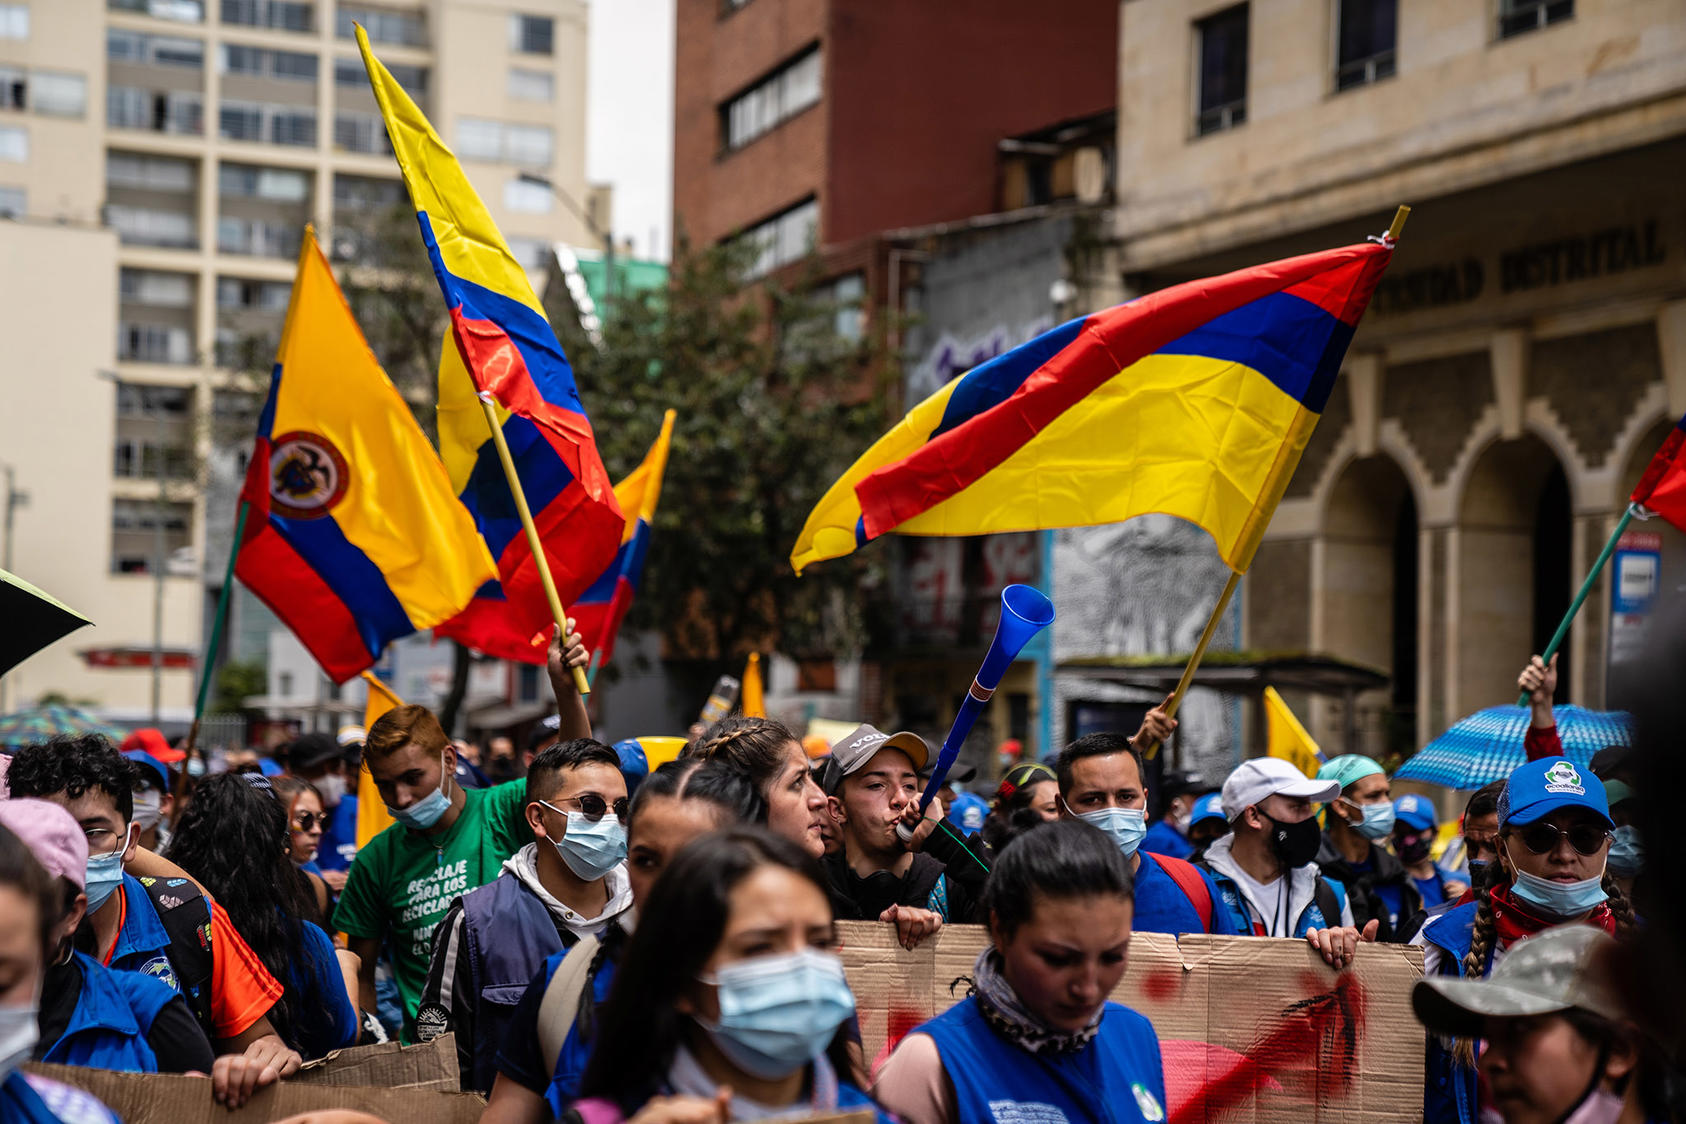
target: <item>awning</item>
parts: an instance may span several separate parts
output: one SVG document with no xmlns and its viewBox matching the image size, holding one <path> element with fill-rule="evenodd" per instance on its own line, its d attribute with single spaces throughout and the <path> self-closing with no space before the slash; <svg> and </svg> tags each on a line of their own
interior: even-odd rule
<svg viewBox="0 0 1686 1124">
<path fill-rule="evenodd" d="M 1191 685 L 1237 694 L 1259 694 L 1269 685 L 1281 690 L 1300 690 L 1322 695 L 1343 697 L 1356 692 L 1387 687 L 1391 678 L 1377 668 L 1317 653 L 1269 653 L 1243 652 L 1208 652 Z M 1089 657 L 1063 661 L 1056 667 L 1057 673 L 1124 685 L 1164 694 L 1176 687 L 1186 665 L 1187 657 L 1151 656 L 1143 657 Z"/>
</svg>

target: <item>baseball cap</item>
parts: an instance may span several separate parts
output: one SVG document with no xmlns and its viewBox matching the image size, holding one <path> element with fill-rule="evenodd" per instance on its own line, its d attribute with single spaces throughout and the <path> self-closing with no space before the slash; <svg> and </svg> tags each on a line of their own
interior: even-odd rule
<svg viewBox="0 0 1686 1124">
<path fill-rule="evenodd" d="M 366 741 L 366 731 L 362 726 L 349 725 L 341 727 L 337 732 L 336 739 L 338 746 L 344 747 L 361 744 Z"/>
<path fill-rule="evenodd" d="M 1634 798 L 1636 794 L 1630 786 L 1619 780 L 1604 781 L 1604 786 L 1609 807 L 1613 809 L 1623 802 Z"/>
<path fill-rule="evenodd" d="M 642 744 L 634 737 L 614 743 L 613 748 L 619 760 L 619 769 L 626 781 L 629 797 L 635 793 L 639 784 L 648 777 L 650 770 L 648 759 Z"/>
<path fill-rule="evenodd" d="M 1211 790 L 1211 786 L 1205 784 L 1199 775 L 1185 771 L 1172 771 L 1165 773 L 1159 787 L 1160 795 L 1168 800 L 1179 796 L 1191 794 L 1202 794 Z"/>
<path fill-rule="evenodd" d="M 1410 793 L 1399 796 L 1394 802 L 1395 819 L 1415 831 L 1424 831 L 1433 830 L 1437 825 L 1437 819 L 1432 802 L 1419 794 Z"/>
<path fill-rule="evenodd" d="M 155 728 L 140 728 L 131 732 L 121 744 L 120 749 L 125 752 L 138 749 L 146 751 L 159 761 L 166 764 L 175 764 L 183 760 L 186 755 L 185 751 L 171 747 L 161 731 Z"/>
<path fill-rule="evenodd" d="M 18 798 L 0 801 L 0 823 L 19 837 L 50 875 L 67 879 L 80 889 L 85 888 L 88 845 L 83 829 L 67 810 L 57 804 L 33 798 Z"/>
<path fill-rule="evenodd" d="M 325 733 L 313 732 L 301 735 L 286 747 L 286 760 L 291 771 L 341 760 L 343 753 L 343 743 Z"/>
<path fill-rule="evenodd" d="M 1588 766 L 1589 770 L 1601 779 L 1605 778 L 1628 767 L 1632 763 L 1633 747 L 1628 745 L 1610 745 L 1602 748 L 1593 754 Z"/>
<path fill-rule="evenodd" d="M 153 786 L 168 795 L 171 786 L 169 769 L 149 752 L 138 748 L 121 753 L 125 759 L 150 772 L 152 776 L 146 782 L 150 784 L 156 782 Z"/>
<path fill-rule="evenodd" d="M 1192 808 L 1189 821 L 1189 828 L 1205 820 L 1214 819 L 1227 823 L 1227 818 L 1224 813 L 1221 793 L 1211 792 L 1198 798 Z"/>
<path fill-rule="evenodd" d="M 953 804 L 947 811 L 946 820 L 966 831 L 976 831 L 981 830 L 989 811 L 988 803 L 976 795 L 965 792 L 958 794 Z"/>
<path fill-rule="evenodd" d="M 1460 1037 L 1481 1038 L 1486 1019 L 1536 1016 L 1576 1008 L 1617 1021 L 1626 1018 L 1625 1009 L 1602 964 L 1615 947 L 1614 937 L 1590 925 L 1566 923 L 1514 943 L 1486 980 L 1441 976 L 1424 979 L 1415 984 L 1411 999 L 1418 1019 L 1432 1032 Z"/>
<path fill-rule="evenodd" d="M 1335 780 L 1343 791 L 1357 781 L 1369 776 L 1384 773 L 1382 766 L 1372 758 L 1358 754 L 1346 754 L 1335 757 L 1323 764 L 1318 770 L 1317 780 Z"/>
<path fill-rule="evenodd" d="M 535 752 L 559 736 L 560 718 L 555 714 L 549 714 L 534 725 L 526 734 L 526 752 Z"/>
<path fill-rule="evenodd" d="M 1342 786 L 1336 781 L 1327 779 L 1310 779 L 1283 758 L 1262 757 L 1245 760 L 1226 779 L 1221 791 L 1222 805 L 1226 819 L 1232 821 L 1248 807 L 1259 803 L 1273 795 L 1307 799 L 1322 803 L 1332 800 L 1339 795 Z"/>
<path fill-rule="evenodd" d="M 884 749 L 900 750 L 909 757 L 916 773 L 926 766 L 929 755 L 928 747 L 920 735 L 907 731 L 885 734 L 873 727 L 863 724 L 832 745 L 831 762 L 825 773 L 826 781 L 823 785 L 828 794 L 834 794 L 841 779 L 864 768 L 878 752 Z"/>
<path fill-rule="evenodd" d="M 1501 829 L 1511 824 L 1527 825 L 1563 808 L 1585 808 L 1613 827 L 1604 784 L 1587 769 L 1576 765 L 1567 758 L 1559 756 L 1539 759 L 1520 766 L 1512 772 L 1499 802 L 1498 813 Z"/>
<path fill-rule="evenodd" d="M 947 774 L 946 781 L 951 784 L 965 784 L 975 780 L 977 773 L 976 767 L 970 764 L 956 762 Z M 934 761 L 918 770 L 919 778 L 923 781 L 928 780 L 934 769 Z"/>
</svg>

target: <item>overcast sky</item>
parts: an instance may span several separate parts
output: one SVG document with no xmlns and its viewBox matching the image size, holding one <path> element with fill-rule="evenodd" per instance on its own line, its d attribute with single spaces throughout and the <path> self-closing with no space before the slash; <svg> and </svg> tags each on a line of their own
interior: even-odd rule
<svg viewBox="0 0 1686 1124">
<path fill-rule="evenodd" d="M 587 174 L 590 181 L 614 184 L 613 214 L 618 239 L 632 238 L 636 256 L 667 260 L 671 237 L 671 159 L 672 153 L 674 0 L 591 0 L 587 156 Z"/>
</svg>

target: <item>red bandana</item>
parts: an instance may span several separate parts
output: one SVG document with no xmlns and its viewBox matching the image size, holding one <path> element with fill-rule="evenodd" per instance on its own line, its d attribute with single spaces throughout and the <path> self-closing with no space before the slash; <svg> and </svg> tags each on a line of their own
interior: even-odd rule
<svg viewBox="0 0 1686 1124">
<path fill-rule="evenodd" d="M 1491 900 L 1495 922 L 1498 949 L 1506 949 L 1516 941 L 1562 924 L 1561 920 L 1549 920 L 1531 911 L 1528 906 L 1515 898 L 1507 885 L 1492 888 Z M 1614 935 L 1616 928 L 1616 918 L 1607 903 L 1599 903 L 1581 922 L 1595 925 Z"/>
</svg>

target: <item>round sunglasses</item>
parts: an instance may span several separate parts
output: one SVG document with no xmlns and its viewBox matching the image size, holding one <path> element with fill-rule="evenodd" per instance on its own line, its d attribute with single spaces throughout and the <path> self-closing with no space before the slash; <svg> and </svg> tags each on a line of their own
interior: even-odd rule
<svg viewBox="0 0 1686 1124">
<path fill-rule="evenodd" d="M 1536 822 L 1517 829 L 1516 834 L 1526 848 L 1534 854 L 1548 854 L 1556 849 L 1561 839 L 1566 838 L 1575 851 L 1584 856 L 1596 855 L 1613 835 L 1609 829 L 1593 824 L 1581 823 L 1564 830 L 1545 822 Z"/>
<path fill-rule="evenodd" d="M 586 793 L 576 797 L 558 798 L 558 803 L 575 804 L 588 821 L 597 822 L 612 808 L 616 817 L 624 824 L 627 818 L 629 802 L 626 796 L 615 800 L 612 805 L 601 796 L 594 793 Z"/>
<path fill-rule="evenodd" d="M 303 812 L 295 816 L 292 826 L 294 830 L 308 833 L 319 825 L 325 830 L 327 825 L 327 817 L 325 813 Z"/>
</svg>

